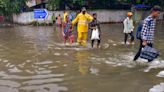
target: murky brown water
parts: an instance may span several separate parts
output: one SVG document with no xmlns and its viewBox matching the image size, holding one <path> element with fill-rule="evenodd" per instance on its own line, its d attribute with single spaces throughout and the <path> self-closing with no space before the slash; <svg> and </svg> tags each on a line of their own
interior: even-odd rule
<svg viewBox="0 0 164 92">
<path fill-rule="evenodd" d="M 138 47 L 137 43 L 133 46 L 126 46 L 122 44 L 123 40 L 123 36 L 122 31 L 123 28 L 121 24 L 107 24 L 102 26 L 102 49 L 90 49 L 88 44 L 87 48 L 80 48 L 76 46 L 63 46 L 63 40 L 59 31 L 60 30 L 55 30 L 51 27 L 44 27 L 22 26 L 10 28 L 0 28 L 0 92 L 149 92 L 149 89 L 158 84 L 164 82 L 164 78 L 160 78 L 156 76 L 164 67 L 164 65 L 160 64 L 162 66 L 151 66 L 147 63 L 143 64 L 132 62 L 133 57 L 136 52 Z M 164 57 L 163 52 L 164 54 L 164 31 L 163 24 L 158 24 L 156 38 L 156 42 L 155 47 L 159 48 L 162 54 L 160 58 L 155 61 L 163 62 Z M 150 69 L 152 68 L 158 68 L 156 69 Z"/>
</svg>

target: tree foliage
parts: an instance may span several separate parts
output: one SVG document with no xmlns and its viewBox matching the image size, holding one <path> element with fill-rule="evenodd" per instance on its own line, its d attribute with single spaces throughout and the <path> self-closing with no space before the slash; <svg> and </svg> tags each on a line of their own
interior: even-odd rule
<svg viewBox="0 0 164 92">
<path fill-rule="evenodd" d="M 48 7 L 51 7 L 48 9 L 52 10 L 59 9 L 66 9 L 64 8 L 68 7 L 72 9 L 78 9 L 83 6 L 85 5 L 86 6 L 91 9 L 130 9 L 128 8 L 132 6 L 130 5 L 139 4 L 146 4 L 151 6 L 158 5 L 162 7 L 164 7 L 164 0 L 49 0 L 48 3 Z"/>
<path fill-rule="evenodd" d="M 55 10 L 59 8 L 61 0 L 48 0 L 47 4 L 47 8 L 50 10 Z"/>
<path fill-rule="evenodd" d="M 47 4 L 47 8 L 50 10 L 54 10 L 63 9 L 67 8 L 67 7 L 75 9 L 80 7 L 85 4 L 85 0 L 48 0 Z"/>
<path fill-rule="evenodd" d="M 164 0 L 48 0 L 47 4 L 47 8 L 50 10 L 63 10 L 67 8 L 74 9 L 79 9 L 83 6 L 85 6 L 91 9 L 129 9 L 129 6 L 130 8 L 132 4 L 143 4 L 143 3 L 151 6 L 158 5 L 164 8 Z M 11 15 L 14 13 L 18 13 L 21 12 L 22 7 L 26 6 L 25 2 L 28 0 L 0 0 L 0 15 L 10 16 Z"/>
<path fill-rule="evenodd" d="M 12 15 L 13 13 L 17 13 L 21 12 L 21 8 L 25 6 L 25 4 L 26 0 L 0 0 L 0 11 L 1 15 L 5 15 L 6 16 Z"/>
</svg>

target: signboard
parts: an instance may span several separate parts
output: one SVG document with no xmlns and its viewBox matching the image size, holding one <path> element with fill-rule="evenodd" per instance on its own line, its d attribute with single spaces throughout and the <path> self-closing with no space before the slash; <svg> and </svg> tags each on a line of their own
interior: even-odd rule
<svg viewBox="0 0 164 92">
<path fill-rule="evenodd" d="M 34 9 L 34 18 L 37 19 L 46 19 L 48 16 L 48 11 L 45 9 Z"/>
</svg>

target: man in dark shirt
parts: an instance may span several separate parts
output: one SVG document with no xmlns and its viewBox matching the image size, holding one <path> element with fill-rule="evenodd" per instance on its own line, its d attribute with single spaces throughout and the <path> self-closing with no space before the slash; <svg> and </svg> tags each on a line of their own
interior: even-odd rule
<svg viewBox="0 0 164 92">
<path fill-rule="evenodd" d="M 101 40 L 100 36 L 101 32 L 100 27 L 100 23 L 97 19 L 97 14 L 95 13 L 94 12 L 93 17 L 94 19 L 92 21 L 90 25 L 91 33 L 91 45 L 93 49 L 95 40 L 97 40 L 97 48 L 100 48 L 100 44 Z M 93 36 L 93 34 L 94 36 L 93 31 L 98 31 L 97 38 L 94 38 Z"/>
</svg>

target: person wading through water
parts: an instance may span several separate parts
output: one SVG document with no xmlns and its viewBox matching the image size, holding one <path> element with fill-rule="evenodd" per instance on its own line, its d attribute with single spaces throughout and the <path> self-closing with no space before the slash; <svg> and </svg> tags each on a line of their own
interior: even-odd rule
<svg viewBox="0 0 164 92">
<path fill-rule="evenodd" d="M 89 22 L 91 22 L 93 19 L 93 17 L 87 13 L 86 9 L 87 8 L 83 7 L 81 13 L 78 14 L 76 18 L 72 21 L 73 26 L 74 25 L 77 23 L 78 23 L 77 28 L 78 35 L 77 39 L 77 43 L 78 42 L 80 46 L 86 46 L 88 34 L 88 30 L 89 30 L 88 26 Z"/>
<path fill-rule="evenodd" d="M 144 20 L 143 25 L 141 32 L 140 45 L 139 49 L 137 53 L 134 58 L 134 62 L 135 61 L 139 58 L 143 47 L 148 46 L 153 47 L 154 40 L 154 36 L 155 30 L 156 20 L 160 14 L 161 8 L 158 6 L 156 6 L 151 9 L 151 14 Z M 153 60 L 148 60 L 148 62 L 150 62 Z"/>
<path fill-rule="evenodd" d="M 127 44 L 128 35 L 132 36 L 131 37 L 130 44 L 134 44 L 134 37 L 133 33 L 134 29 L 133 22 L 132 18 L 133 14 L 132 12 L 128 12 L 127 14 L 127 18 L 125 19 L 123 23 L 124 25 L 124 31 L 123 31 L 125 35 L 124 42 L 124 44 Z"/>
</svg>

